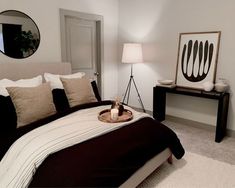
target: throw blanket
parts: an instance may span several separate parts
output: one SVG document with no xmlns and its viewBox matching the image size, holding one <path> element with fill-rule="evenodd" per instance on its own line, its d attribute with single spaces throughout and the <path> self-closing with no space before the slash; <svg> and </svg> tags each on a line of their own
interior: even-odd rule
<svg viewBox="0 0 235 188">
<path fill-rule="evenodd" d="M 0 164 L 0 187 L 27 187 L 33 175 L 38 167 L 45 159 L 49 155 L 55 152 L 82 142 L 84 141 L 115 130 L 147 116 L 146 114 L 135 111 L 131 109 L 133 113 L 134 119 L 126 123 L 117 123 L 113 124 L 97 121 L 97 116 L 99 112 L 110 107 L 111 106 L 101 106 L 93 108 L 81 110 L 47 124 L 32 131 L 23 136 L 16 141 L 11 147 L 5 155 L 2 160 Z M 130 109 L 129 107 L 125 107 L 126 109 Z"/>
</svg>

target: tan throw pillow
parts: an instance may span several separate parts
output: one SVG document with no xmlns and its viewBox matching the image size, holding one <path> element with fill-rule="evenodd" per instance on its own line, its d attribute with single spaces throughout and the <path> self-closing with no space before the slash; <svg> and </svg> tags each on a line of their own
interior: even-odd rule
<svg viewBox="0 0 235 188">
<path fill-rule="evenodd" d="M 60 78 L 62 82 L 65 92 L 69 102 L 70 107 L 74 107 L 74 106 L 91 102 L 96 102 L 97 100 L 92 89 L 91 84 L 89 80 L 85 78 L 74 78 L 70 79 L 66 78 Z"/>
<path fill-rule="evenodd" d="M 51 90 L 49 83 L 45 83 L 40 85 L 36 87 L 8 87 L 6 88 L 11 98 L 13 103 L 16 110 L 17 118 L 17 127 L 21 127 L 28 124 L 41 119 L 47 117 L 56 113 L 56 110 L 53 101 Z"/>
</svg>

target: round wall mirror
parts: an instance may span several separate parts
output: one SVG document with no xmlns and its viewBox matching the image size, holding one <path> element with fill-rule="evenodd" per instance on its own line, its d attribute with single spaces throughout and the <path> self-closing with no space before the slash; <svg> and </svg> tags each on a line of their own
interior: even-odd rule
<svg viewBox="0 0 235 188">
<path fill-rule="evenodd" d="M 36 24 L 35 23 L 29 16 L 22 12 L 14 10 L 8 10 L 0 13 L 0 51 L 4 54 L 10 57 L 15 58 L 25 58 L 31 56 L 38 48 L 40 41 L 40 35 L 39 30 Z"/>
</svg>

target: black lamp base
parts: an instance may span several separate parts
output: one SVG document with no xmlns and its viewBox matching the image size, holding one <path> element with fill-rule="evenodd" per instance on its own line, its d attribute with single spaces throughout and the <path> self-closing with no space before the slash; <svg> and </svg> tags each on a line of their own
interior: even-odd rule
<svg viewBox="0 0 235 188">
<path fill-rule="evenodd" d="M 123 103 L 128 105 L 129 101 L 130 93 L 132 82 L 133 82 L 135 89 L 136 90 L 139 101 L 142 107 L 143 112 L 146 112 L 142 101 L 141 98 L 141 97 L 137 88 L 134 78 L 132 68 L 132 64 L 131 66 L 131 73 L 130 77 L 125 93 L 123 100 Z M 125 102 L 126 99 L 126 104 Z"/>
</svg>

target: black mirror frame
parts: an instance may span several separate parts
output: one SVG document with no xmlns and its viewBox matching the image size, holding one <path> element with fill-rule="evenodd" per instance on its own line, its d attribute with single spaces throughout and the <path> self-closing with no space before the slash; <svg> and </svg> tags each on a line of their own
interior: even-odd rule
<svg viewBox="0 0 235 188">
<path fill-rule="evenodd" d="M 38 39 L 39 41 L 37 46 L 35 50 L 36 51 L 34 51 L 27 56 L 23 57 L 25 56 L 19 57 L 12 57 L 8 55 L 2 51 L 0 50 L 1 53 L 11 58 L 18 59 L 24 59 L 29 57 L 33 55 L 38 49 L 40 45 L 41 39 L 41 37 L 39 29 L 37 25 L 33 19 L 28 15 L 25 13 L 18 10 L 10 9 L 8 10 L 7 10 L 0 12 L 0 15 L 6 12 L 13 11 L 17 12 L 21 14 L 25 15 L 25 17 L 29 18 L 32 22 L 36 28 L 36 29 L 38 32 Z"/>
</svg>

